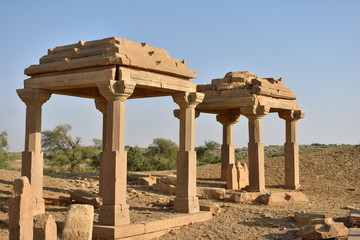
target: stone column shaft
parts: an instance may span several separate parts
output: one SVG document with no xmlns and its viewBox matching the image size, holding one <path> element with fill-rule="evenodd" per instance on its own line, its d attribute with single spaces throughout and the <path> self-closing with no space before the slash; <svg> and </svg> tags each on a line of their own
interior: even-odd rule
<svg viewBox="0 0 360 240">
<path fill-rule="evenodd" d="M 239 121 L 240 114 L 230 115 L 220 114 L 222 115 L 217 115 L 217 121 L 221 123 L 223 126 L 223 134 L 221 150 L 221 178 L 222 180 L 226 180 L 227 172 L 228 165 L 231 164 L 235 163 L 235 153 L 233 141 L 233 125 L 237 122 Z"/>
<path fill-rule="evenodd" d="M 41 129 L 42 105 L 51 97 L 51 93 L 47 91 L 38 89 L 19 89 L 17 92 L 22 101 L 26 104 L 26 113 L 25 136 L 25 143 L 24 152 L 22 152 L 22 164 L 21 175 L 27 177 L 31 185 L 31 189 L 34 200 L 34 215 L 45 213 L 45 205 L 42 197 L 43 183 L 43 154 L 41 150 Z"/>
<path fill-rule="evenodd" d="M 105 151 L 106 145 L 106 135 L 107 115 L 107 103 L 105 99 L 103 98 L 96 98 L 95 101 L 96 108 L 101 112 L 103 116 L 102 127 L 102 152 L 100 153 L 99 160 L 99 195 L 102 196 L 102 191 L 105 186 L 104 183 L 103 178 L 104 180 L 103 166 L 102 168 L 103 162 L 103 152 Z"/>
<path fill-rule="evenodd" d="M 249 178 L 249 190 L 254 191 L 261 192 L 265 190 L 265 181 L 264 158 L 264 148 L 262 140 L 262 127 L 261 118 L 265 116 L 269 112 L 269 108 L 262 106 L 249 106 L 241 108 L 241 113 L 245 115 L 249 120 L 248 124 L 249 136 L 248 150 Z"/>
<path fill-rule="evenodd" d="M 196 153 L 194 149 L 195 143 L 195 127 L 194 122 L 196 113 L 195 108 L 203 99 L 204 95 L 200 93 L 178 93 L 173 95 L 174 101 L 181 107 L 177 114 L 180 120 L 179 141 L 179 150 L 177 160 L 177 182 L 176 197 L 174 201 L 174 209 L 179 212 L 192 213 L 199 211 L 199 202 L 196 196 L 197 191 L 196 184 Z"/>
<path fill-rule="evenodd" d="M 305 116 L 305 112 L 300 110 L 293 110 L 289 111 L 279 112 L 279 117 L 286 121 L 286 131 L 285 154 L 285 188 L 293 189 L 297 189 L 300 187 L 299 166 L 299 147 L 297 138 L 297 121 Z"/>
<path fill-rule="evenodd" d="M 105 139 L 104 148 L 102 153 L 101 178 L 101 192 L 103 199 L 103 204 L 100 208 L 99 222 L 102 224 L 116 226 L 130 223 L 129 208 L 128 204 L 126 202 L 126 189 L 127 158 L 127 154 L 124 148 L 125 112 L 125 100 L 132 94 L 135 87 L 135 83 L 128 81 L 109 81 L 107 82 L 99 82 L 98 87 L 100 92 L 107 102 L 106 115 Z"/>
</svg>

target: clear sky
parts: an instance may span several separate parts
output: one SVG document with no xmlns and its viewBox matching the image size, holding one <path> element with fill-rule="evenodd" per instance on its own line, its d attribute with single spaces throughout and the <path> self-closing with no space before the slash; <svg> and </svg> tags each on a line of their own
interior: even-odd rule
<svg viewBox="0 0 360 240">
<path fill-rule="evenodd" d="M 189 68 L 195 70 L 198 76 L 193 82 L 201 84 L 210 83 L 211 79 L 223 77 L 229 71 L 250 71 L 262 77 L 283 77 L 285 85 L 294 91 L 301 109 L 306 110 L 306 118 L 299 121 L 299 140 L 300 144 L 323 143 L 338 143 L 359 144 L 360 124 L 360 73 L 360 0 L 337 1 L 327 0 L 290 1 L 286 0 L 222 1 L 106 1 L 77 0 L 73 1 L 0 1 L 0 130 L 8 132 L 11 151 L 22 151 L 24 143 L 25 113 L 25 104 L 20 101 L 15 90 L 23 87 L 24 69 L 33 64 L 37 64 L 40 57 L 46 54 L 48 48 L 74 43 L 80 40 L 88 41 L 114 36 L 138 42 L 146 42 L 152 46 L 166 49 L 173 58 L 186 59 Z M 173 117 L 172 110 L 177 107 L 170 97 L 133 100 L 127 101 L 126 134 L 126 144 L 147 147 L 154 137 L 162 137 L 178 142 L 178 120 Z M 101 114 L 96 110 L 92 100 L 53 95 L 43 107 L 43 130 L 52 129 L 57 125 L 65 123 L 73 126 L 72 135 L 82 137 L 84 144 L 92 144 L 91 139 L 101 137 Z M 221 126 L 215 119 L 215 115 L 202 114 L 196 121 L 196 144 L 201 145 L 206 139 L 221 142 Z M 263 119 L 264 145 L 278 145 L 284 143 L 284 122 L 275 114 L 270 114 Z M 245 146 L 248 140 L 247 119 L 243 116 L 235 128 L 235 147 Z"/>
</svg>

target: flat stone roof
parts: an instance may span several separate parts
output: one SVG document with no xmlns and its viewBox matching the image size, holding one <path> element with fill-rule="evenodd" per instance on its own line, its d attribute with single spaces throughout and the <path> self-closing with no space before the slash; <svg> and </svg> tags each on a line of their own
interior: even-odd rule
<svg viewBox="0 0 360 240">
<path fill-rule="evenodd" d="M 57 73 L 75 70 L 90 68 L 113 65 L 126 66 L 143 70 L 177 76 L 187 79 L 196 77 L 195 72 L 186 68 L 186 60 L 180 61 L 176 59 L 172 59 L 166 50 L 150 46 L 145 43 L 138 43 L 124 39 L 115 37 L 92 41 L 80 41 L 77 43 L 63 46 L 59 46 L 48 50 L 48 54 L 42 57 L 39 64 L 31 66 L 25 69 L 25 75 L 32 76 L 53 73 Z"/>
</svg>

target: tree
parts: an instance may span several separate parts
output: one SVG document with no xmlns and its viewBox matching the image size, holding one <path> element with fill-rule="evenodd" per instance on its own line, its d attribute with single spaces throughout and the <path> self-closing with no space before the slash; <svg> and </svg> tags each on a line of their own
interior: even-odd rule
<svg viewBox="0 0 360 240">
<path fill-rule="evenodd" d="M 7 132 L 4 131 L 0 133 L 0 168 L 9 168 L 11 164 L 12 161 L 15 160 L 15 155 L 7 152 L 9 150 L 9 146 L 7 138 Z"/>
<path fill-rule="evenodd" d="M 220 154 L 220 144 L 214 141 L 210 140 L 204 142 L 204 145 L 195 148 L 195 149 L 197 153 L 197 157 L 198 165 L 204 165 L 209 164 L 216 163 L 221 161 Z"/>
<path fill-rule="evenodd" d="M 170 140 L 162 138 L 155 138 L 153 141 L 152 145 L 150 145 L 148 149 L 148 153 L 146 155 L 152 166 L 153 165 L 154 166 L 154 170 L 166 170 L 175 169 L 177 156 L 178 148 L 177 144 Z"/>
<path fill-rule="evenodd" d="M 96 152 L 96 147 L 88 147 L 80 145 L 81 138 L 77 137 L 74 139 L 68 134 L 72 127 L 69 125 L 57 125 L 54 130 L 49 130 L 43 131 L 42 136 L 42 146 L 45 153 L 45 157 L 49 160 L 51 165 L 58 166 L 69 166 L 69 169 L 72 173 L 78 165 L 93 157 Z"/>
</svg>

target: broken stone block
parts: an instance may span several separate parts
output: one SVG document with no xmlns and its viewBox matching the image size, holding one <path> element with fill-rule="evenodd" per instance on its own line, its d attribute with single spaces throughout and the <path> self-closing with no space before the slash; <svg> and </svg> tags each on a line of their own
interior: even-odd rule
<svg viewBox="0 0 360 240">
<path fill-rule="evenodd" d="M 360 240 L 360 228 L 350 228 L 349 231 L 347 240 Z"/>
<path fill-rule="evenodd" d="M 92 205 L 80 204 L 75 204 L 70 206 L 66 217 L 62 236 L 62 240 L 75 240 L 73 239 L 82 240 L 91 240 L 92 238 L 93 223 L 94 213 L 94 208 Z"/>
<path fill-rule="evenodd" d="M 360 227 L 360 210 L 351 210 L 350 213 L 349 218 L 349 222 L 351 223 L 353 227 Z"/>
<path fill-rule="evenodd" d="M 156 191 L 167 193 L 174 194 L 176 193 L 176 186 L 164 183 L 158 182 L 160 183 L 157 183 L 153 185 L 152 184 L 152 189 Z"/>
<path fill-rule="evenodd" d="M 197 187 L 197 197 L 199 197 L 201 199 L 223 199 L 225 196 L 225 190 L 224 188 L 220 188 L 202 187 Z"/>
<path fill-rule="evenodd" d="M 309 204 L 309 202 L 310 202 L 308 198 L 304 193 L 300 192 L 274 192 L 276 193 L 266 194 L 264 195 L 258 199 L 260 202 L 266 205 L 279 205 L 298 204 Z"/>
<path fill-rule="evenodd" d="M 249 185 L 249 173 L 248 168 L 246 163 L 244 163 L 236 162 L 235 165 L 236 165 L 237 173 L 238 189 L 240 189 L 244 188 Z"/>
<path fill-rule="evenodd" d="M 227 188 L 228 189 L 238 189 L 238 183 L 237 170 L 235 164 L 229 164 L 227 168 L 226 176 Z"/>
<path fill-rule="evenodd" d="M 44 200 L 46 205 L 70 205 L 72 202 L 72 198 L 71 200 L 70 196 L 61 196 L 55 195 L 43 194 L 43 198 Z"/>
<path fill-rule="evenodd" d="M 168 175 L 159 179 L 158 182 L 167 184 L 171 185 L 175 185 L 176 187 L 177 183 L 177 175 L 173 174 L 169 174 L 171 175 Z"/>
<path fill-rule="evenodd" d="M 140 177 L 138 180 L 138 182 L 140 185 L 151 186 L 155 184 L 156 184 L 157 181 L 155 177 Z"/>
<path fill-rule="evenodd" d="M 301 227 L 297 234 L 298 236 L 303 238 L 304 239 L 324 239 L 335 238 L 340 239 L 344 238 L 345 239 L 348 234 L 348 228 L 346 228 L 342 222 L 334 222 L 326 217 L 323 221 L 329 223 L 317 224 L 307 225 L 303 227 Z"/>
<path fill-rule="evenodd" d="M 50 213 L 44 213 L 46 214 L 42 214 L 36 215 L 34 217 L 34 239 L 39 240 L 57 240 L 57 227 L 56 223 L 54 219 Z"/>
<path fill-rule="evenodd" d="M 9 209 L 10 199 L 12 198 L 8 198 L 4 203 L 0 204 L 0 211 L 5 212 L 3 213 L 8 213 Z"/>
<path fill-rule="evenodd" d="M 221 208 L 217 204 L 209 202 L 201 201 L 199 201 L 200 209 L 202 211 L 209 211 L 214 215 L 216 215 L 221 212 Z"/>
<path fill-rule="evenodd" d="M 256 201 L 259 197 L 263 195 L 263 193 L 257 192 L 243 192 L 239 193 L 233 193 L 231 196 L 231 200 L 235 202 L 243 202 L 243 203 L 247 202 L 251 202 Z"/>
<path fill-rule="evenodd" d="M 309 213 L 295 213 L 294 218 L 296 222 L 300 224 L 305 225 L 311 224 L 311 221 L 314 219 L 323 218 L 327 217 L 323 214 Z"/>
<path fill-rule="evenodd" d="M 96 209 L 100 207 L 102 204 L 102 197 L 93 193 L 80 189 L 74 191 L 70 194 L 70 198 L 76 202 L 76 203 L 80 203 L 93 205 Z"/>
<path fill-rule="evenodd" d="M 9 202 L 9 233 L 10 231 L 9 239 L 12 240 L 33 239 L 33 200 L 29 181 L 27 177 L 22 177 L 15 180 L 13 186 L 13 195 Z"/>
</svg>

